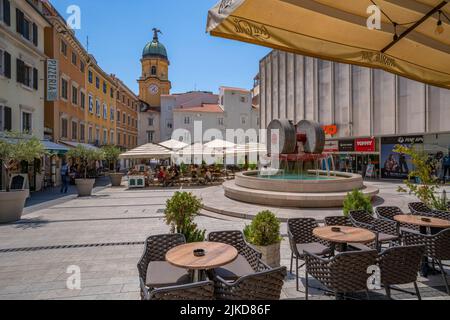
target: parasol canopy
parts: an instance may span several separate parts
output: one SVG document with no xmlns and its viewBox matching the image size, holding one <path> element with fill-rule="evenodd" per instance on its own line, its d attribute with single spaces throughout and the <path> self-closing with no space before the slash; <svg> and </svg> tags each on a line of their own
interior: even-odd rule
<svg viewBox="0 0 450 320">
<path fill-rule="evenodd" d="M 343 1 L 329 0 L 222 0 L 210 10 L 208 16 L 207 31 L 214 36 L 232 39 L 322 59 L 380 69 L 415 80 L 450 89 L 450 6 L 447 0 L 347 0 Z M 378 26 L 375 21 L 381 22 Z"/>
<path fill-rule="evenodd" d="M 165 141 L 158 144 L 164 147 L 170 149 L 174 151 L 182 149 L 188 146 L 189 145 L 185 143 L 177 140 L 171 139 L 172 140 Z"/>
<path fill-rule="evenodd" d="M 172 154 L 171 150 L 159 145 L 148 143 L 120 155 L 119 158 L 122 159 L 167 159 L 171 158 Z"/>
</svg>

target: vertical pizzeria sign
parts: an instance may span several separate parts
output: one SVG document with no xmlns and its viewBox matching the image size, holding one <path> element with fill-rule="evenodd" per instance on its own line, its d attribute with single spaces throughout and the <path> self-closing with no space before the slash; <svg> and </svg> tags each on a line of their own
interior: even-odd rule
<svg viewBox="0 0 450 320">
<path fill-rule="evenodd" d="M 46 100 L 49 101 L 56 101 L 58 100 L 59 68 L 58 60 L 54 59 L 48 59 L 47 62 L 47 85 Z"/>
</svg>

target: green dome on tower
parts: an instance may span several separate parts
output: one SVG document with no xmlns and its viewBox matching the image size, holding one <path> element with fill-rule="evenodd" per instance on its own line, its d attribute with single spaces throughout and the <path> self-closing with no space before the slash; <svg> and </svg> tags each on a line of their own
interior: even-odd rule
<svg viewBox="0 0 450 320">
<path fill-rule="evenodd" d="M 144 48 L 143 51 L 143 55 L 142 53 L 143 58 L 152 57 L 161 57 L 167 59 L 168 59 L 167 51 L 165 47 L 161 42 L 160 44 L 158 37 L 158 33 L 161 33 L 161 31 L 155 28 L 153 30 L 154 34 L 153 41 L 148 43 Z"/>
</svg>

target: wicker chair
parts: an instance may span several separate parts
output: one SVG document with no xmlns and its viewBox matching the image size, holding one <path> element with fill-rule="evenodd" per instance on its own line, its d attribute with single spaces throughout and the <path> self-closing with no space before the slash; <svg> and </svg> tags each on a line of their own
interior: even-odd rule
<svg viewBox="0 0 450 320">
<path fill-rule="evenodd" d="M 305 260 L 305 256 L 304 251 L 308 251 L 317 255 L 322 256 L 328 255 L 332 253 L 327 243 L 319 239 L 313 235 L 313 230 L 319 226 L 315 219 L 305 218 L 300 218 L 296 219 L 288 219 L 288 232 L 291 251 L 290 273 L 292 274 L 293 268 L 293 263 L 294 257 L 296 262 L 296 284 L 297 292 L 299 289 L 299 269 L 303 267 L 305 263 L 299 266 L 299 260 Z"/>
<path fill-rule="evenodd" d="M 348 217 L 344 216 L 333 216 L 329 217 L 325 217 L 325 225 L 328 226 L 343 226 L 352 227 L 353 225 L 351 221 Z"/>
<path fill-rule="evenodd" d="M 405 245 L 422 245 L 426 247 L 426 251 L 425 255 L 430 258 L 439 265 L 444 283 L 448 294 L 450 295 L 450 291 L 446 273 L 442 261 L 450 260 L 450 229 L 446 229 L 437 234 L 433 235 L 425 235 L 420 233 L 403 230 L 402 235 Z"/>
<path fill-rule="evenodd" d="M 286 267 L 281 267 L 279 268 L 271 269 L 250 275 L 245 276 L 232 283 L 229 282 L 219 276 L 215 276 L 215 298 L 218 300 L 279 300 L 284 283 L 287 274 Z"/>
<path fill-rule="evenodd" d="M 417 284 L 417 279 L 418 273 L 421 267 L 421 263 L 425 252 L 425 246 L 421 245 L 417 245 L 415 246 L 402 246 L 390 248 L 381 253 L 379 257 L 378 262 L 381 272 L 381 283 L 385 288 L 388 298 L 391 299 L 391 286 L 412 283 L 414 284 L 415 291 L 420 301 L 421 297 Z"/>
<path fill-rule="evenodd" d="M 411 211 L 412 214 L 415 215 L 425 215 L 425 216 L 431 213 L 432 211 L 430 208 L 423 203 L 421 202 L 415 202 L 413 203 L 409 203 L 408 206 Z"/>
<path fill-rule="evenodd" d="M 150 236 L 146 241 L 144 252 L 137 266 L 141 285 L 141 298 L 144 299 L 145 295 L 145 290 L 153 290 L 154 288 L 167 287 L 184 284 L 190 282 L 190 274 L 184 269 L 178 268 L 171 265 L 165 261 L 165 254 L 171 249 L 175 247 L 186 243 L 184 235 L 180 234 L 166 234 L 164 235 L 160 235 Z"/>
<path fill-rule="evenodd" d="M 214 300 L 214 282 L 210 281 L 201 282 L 190 284 L 156 289 L 150 292 L 143 285 L 144 291 L 144 296 L 143 300 L 174 300 L 178 301 L 185 300 L 193 301 L 208 300 Z"/>
<path fill-rule="evenodd" d="M 309 276 L 311 276 L 320 282 L 328 289 L 335 293 L 336 299 L 342 294 L 345 295 L 350 293 L 354 293 L 362 291 L 368 292 L 367 287 L 368 275 L 367 271 L 370 266 L 376 265 L 378 253 L 375 249 L 368 251 L 360 251 L 341 253 L 330 259 L 323 258 L 312 253 L 305 252 L 306 268 L 305 287 L 306 301 L 309 297 Z"/>
<path fill-rule="evenodd" d="M 208 241 L 213 242 L 225 243 L 234 247 L 238 250 L 239 255 L 237 259 L 233 262 L 220 268 L 213 270 L 216 275 L 230 281 L 235 281 L 244 276 L 270 268 L 261 261 L 262 254 L 257 251 L 253 248 L 245 241 L 243 233 L 240 231 L 221 231 L 219 232 L 211 232 L 208 236 Z"/>
<path fill-rule="evenodd" d="M 398 207 L 392 206 L 385 206 L 383 207 L 378 207 L 375 209 L 376 215 L 377 213 L 378 218 L 396 222 L 397 223 L 394 219 L 395 216 L 400 215 L 405 215 L 402 210 Z M 416 225 L 400 223 L 400 228 L 405 229 L 407 229 L 415 231 L 420 231 L 420 227 Z"/>
<path fill-rule="evenodd" d="M 377 219 L 364 210 L 359 210 L 357 211 L 351 211 L 349 215 L 353 225 L 359 228 L 363 228 L 375 232 L 377 236 L 376 241 L 376 248 L 380 251 L 383 244 L 387 243 L 391 244 L 400 242 L 400 237 L 399 224 L 395 222 L 384 219 Z"/>
</svg>

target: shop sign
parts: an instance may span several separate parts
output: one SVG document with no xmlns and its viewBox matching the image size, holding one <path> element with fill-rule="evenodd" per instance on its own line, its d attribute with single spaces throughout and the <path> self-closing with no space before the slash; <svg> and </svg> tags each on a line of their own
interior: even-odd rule
<svg viewBox="0 0 450 320">
<path fill-rule="evenodd" d="M 329 136 L 333 136 L 337 135 L 338 131 L 338 129 L 337 125 L 327 125 L 322 127 L 325 132 L 326 135 Z"/>
<path fill-rule="evenodd" d="M 381 139 L 382 144 L 404 145 L 421 144 L 425 143 L 424 142 L 424 136 L 400 136 L 396 137 L 386 137 Z"/>
<path fill-rule="evenodd" d="M 324 152 L 327 153 L 335 152 L 339 152 L 339 143 L 336 139 L 336 141 L 326 141 L 325 143 Z"/>
<path fill-rule="evenodd" d="M 355 151 L 358 152 L 375 152 L 376 150 L 376 142 L 375 138 L 368 138 L 366 139 L 356 139 L 355 142 Z"/>
<path fill-rule="evenodd" d="M 355 149 L 354 144 L 354 140 L 341 140 L 343 141 L 339 141 L 339 152 L 354 152 Z"/>
<path fill-rule="evenodd" d="M 49 101 L 57 101 L 58 99 L 59 77 L 59 65 L 58 60 L 52 59 L 48 59 L 47 62 L 47 74 L 46 72 L 47 77 L 46 100 Z"/>
</svg>

